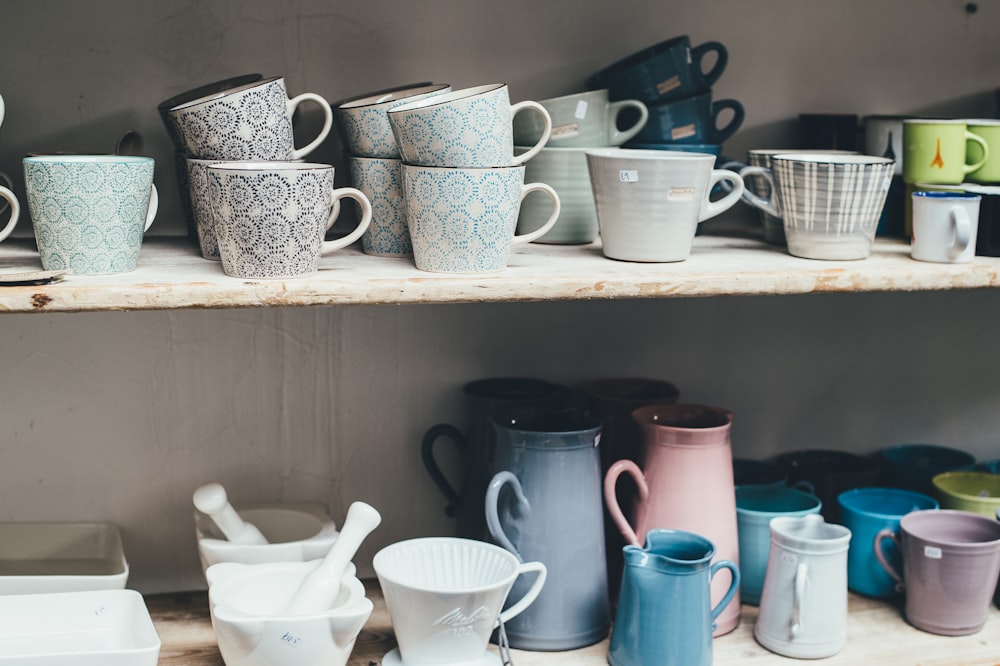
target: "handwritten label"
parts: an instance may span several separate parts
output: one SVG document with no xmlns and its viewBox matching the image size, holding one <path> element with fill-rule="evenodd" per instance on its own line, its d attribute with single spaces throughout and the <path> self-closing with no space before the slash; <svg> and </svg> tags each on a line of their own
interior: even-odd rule
<svg viewBox="0 0 1000 666">
<path fill-rule="evenodd" d="M 656 86 L 658 93 L 662 95 L 681 86 L 680 76 L 676 75 L 659 83 Z"/>
<path fill-rule="evenodd" d="M 780 558 L 782 562 L 786 564 L 793 565 L 797 563 L 797 557 L 793 554 L 786 552 L 782 552 Z"/>
<path fill-rule="evenodd" d="M 583 100 L 578 101 L 574 115 L 575 118 L 582 120 L 586 118 L 588 107 L 588 102 Z"/>
<path fill-rule="evenodd" d="M 695 200 L 695 188 L 691 187 L 669 187 L 667 194 L 667 200 L 673 202 L 687 202 Z"/>
<path fill-rule="evenodd" d="M 925 545 L 924 550 L 924 556 L 929 559 L 942 559 L 942 550 L 937 547 Z"/>
<path fill-rule="evenodd" d="M 108 613 L 106 606 L 103 605 L 93 610 L 93 614 L 97 617 L 100 617 Z"/>
<path fill-rule="evenodd" d="M 620 182 L 630 183 L 634 183 L 639 181 L 639 176 L 637 170 L 620 170 L 619 174 L 619 178 Z"/>
<path fill-rule="evenodd" d="M 298 636 L 289 632 L 285 632 L 280 638 L 281 641 L 293 647 L 298 647 L 301 642 L 301 638 Z"/>
<path fill-rule="evenodd" d="M 563 138 L 579 135 L 579 123 L 569 123 L 561 125 L 553 126 L 551 132 L 551 138 Z"/>
<path fill-rule="evenodd" d="M 482 621 L 489 622 L 491 619 L 489 608 L 482 606 L 477 608 L 470 613 L 464 614 L 460 608 L 456 608 L 433 622 L 433 626 L 444 626 L 452 636 L 460 637 L 469 635 L 474 633 L 476 624 Z"/>
<path fill-rule="evenodd" d="M 696 135 L 697 131 L 694 123 L 674 128 L 671 131 L 671 136 L 673 140 L 678 140 Z"/>
</svg>

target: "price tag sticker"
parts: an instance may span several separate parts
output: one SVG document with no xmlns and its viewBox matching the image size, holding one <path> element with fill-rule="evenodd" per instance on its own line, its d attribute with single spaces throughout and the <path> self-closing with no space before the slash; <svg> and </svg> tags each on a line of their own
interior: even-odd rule
<svg viewBox="0 0 1000 666">
<path fill-rule="evenodd" d="M 566 124 L 553 126 L 551 132 L 551 138 L 563 138 L 575 136 L 579 134 L 579 123 L 568 123 Z"/>
<path fill-rule="evenodd" d="M 937 547 L 926 545 L 924 547 L 924 556 L 929 559 L 942 559 L 942 550 Z"/>
<path fill-rule="evenodd" d="M 296 635 L 291 632 L 285 632 L 280 638 L 281 642 L 293 647 L 297 647 L 300 645 L 302 638 Z"/>
<path fill-rule="evenodd" d="M 588 107 L 588 102 L 583 100 L 578 101 L 574 115 L 575 118 L 582 120 L 586 118 Z"/>
<path fill-rule="evenodd" d="M 639 181 L 639 175 L 637 170 L 620 170 L 619 174 L 619 178 L 620 182 L 627 183 L 635 183 Z"/>
<path fill-rule="evenodd" d="M 695 188 L 691 187 L 672 187 L 668 189 L 667 196 L 667 200 L 673 202 L 687 202 L 695 200 Z"/>
</svg>

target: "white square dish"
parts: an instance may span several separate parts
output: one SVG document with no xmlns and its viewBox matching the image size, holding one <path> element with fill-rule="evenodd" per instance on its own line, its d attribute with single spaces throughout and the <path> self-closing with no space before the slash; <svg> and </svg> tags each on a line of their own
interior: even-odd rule
<svg viewBox="0 0 1000 666">
<path fill-rule="evenodd" d="M 126 585 L 129 571 L 118 527 L 104 523 L 39 522 L 35 523 L 0 523 L 0 595 L 15 595 L 96 590 L 121 589 Z"/>
<path fill-rule="evenodd" d="M 0 596 L 0 665 L 34 666 L 156 666 L 161 644 L 141 595 L 134 590 L 101 590 L 95 591 Z"/>
</svg>

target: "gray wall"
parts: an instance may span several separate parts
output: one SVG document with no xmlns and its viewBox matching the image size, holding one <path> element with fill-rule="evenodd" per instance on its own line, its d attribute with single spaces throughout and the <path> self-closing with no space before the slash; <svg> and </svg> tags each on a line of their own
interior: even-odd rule
<svg viewBox="0 0 1000 666">
<path fill-rule="evenodd" d="M 402 537 L 449 532 L 440 497 L 420 467 L 417 442 L 427 426 L 445 420 L 464 424 L 461 384 L 485 376 L 523 374 L 569 383 L 600 376 L 641 375 L 671 379 L 686 398 L 733 409 L 735 454 L 754 458 L 804 446 L 866 451 L 901 442 L 930 441 L 965 448 L 984 458 L 1000 456 L 996 344 L 1000 315 L 995 292 L 912 293 L 642 301 L 4 316 L 0 322 L 0 415 L 6 427 L 0 443 L 0 520 L 110 520 L 122 526 L 133 574 L 130 585 L 144 591 L 200 587 L 190 504 L 193 487 L 210 479 L 224 482 L 237 502 L 314 499 L 326 502 L 339 521 L 353 499 L 369 500 L 386 518 L 358 559 L 363 572 L 374 549 Z M 541 98 L 579 91 L 587 74 L 634 50 L 678 34 L 726 43 L 732 60 L 714 95 L 739 99 L 748 107 L 747 123 L 726 149 L 737 157 L 750 147 L 793 146 L 798 112 L 935 113 L 968 116 L 995 115 L 998 7 L 985 2 L 970 16 L 964 2 L 909 0 L 819 2 L 798 0 L 603 3 L 568 1 L 236 2 L 14 0 L 5 4 L 0 86 L 9 113 L 0 134 L 0 167 L 14 176 L 20 194 L 19 158 L 27 151 L 109 151 L 123 130 L 138 129 L 157 162 L 157 183 L 166 196 L 152 233 L 183 234 L 171 171 L 171 148 L 154 108 L 159 101 L 198 84 L 248 71 L 286 75 L 290 94 L 314 91 L 332 100 L 410 81 L 434 79 L 461 87 L 499 81 L 510 83 L 513 99 Z M 334 137 L 313 157 L 340 163 L 342 150 Z M 306 134 L 316 117 L 306 113 L 298 128 Z"/>
</svg>

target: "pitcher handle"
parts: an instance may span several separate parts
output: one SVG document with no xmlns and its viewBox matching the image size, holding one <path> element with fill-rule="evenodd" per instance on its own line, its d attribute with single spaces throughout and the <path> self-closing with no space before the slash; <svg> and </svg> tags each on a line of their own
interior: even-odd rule
<svg viewBox="0 0 1000 666">
<path fill-rule="evenodd" d="M 443 423 L 431 427 L 425 434 L 421 443 L 421 457 L 426 470 L 445 497 L 448 502 L 445 508 L 446 515 L 450 517 L 457 516 L 463 501 L 458 491 L 456 491 L 439 467 L 434 458 L 433 450 L 435 442 L 441 437 L 446 437 L 452 440 L 460 452 L 464 452 L 468 445 L 467 441 L 462 433 L 452 425 Z"/>
<path fill-rule="evenodd" d="M 797 568 L 794 581 L 794 593 L 792 607 L 792 612 L 790 630 L 790 635 L 793 639 L 801 632 L 803 620 L 802 617 L 802 611 L 803 601 L 808 584 L 808 565 L 804 562 L 800 562 Z"/>
<path fill-rule="evenodd" d="M 884 528 L 877 533 L 873 540 L 873 547 L 876 558 L 882 567 L 896 582 L 896 590 L 900 592 L 903 590 L 904 584 L 902 576 L 896 570 L 885 555 L 882 545 L 883 540 L 888 539 L 894 542 L 899 549 L 900 547 L 899 537 L 894 531 L 889 528 Z"/>
<path fill-rule="evenodd" d="M 649 488 L 644 475 L 635 462 L 624 458 L 612 464 L 605 475 L 604 486 L 604 497 L 606 506 L 613 520 L 626 541 L 632 545 L 639 547 L 643 546 L 635 531 L 626 518 L 618 502 L 616 488 L 619 476 L 623 473 L 628 473 L 636 482 L 639 492 L 639 501 L 644 502 L 648 498 Z"/>
<path fill-rule="evenodd" d="M 512 472 L 505 470 L 495 474 L 487 488 L 485 506 L 486 520 L 489 531 L 498 544 L 512 553 L 523 563 L 523 558 L 516 548 L 504 532 L 499 516 L 498 506 L 500 493 L 504 485 L 510 484 L 514 493 L 519 509 L 526 514 L 530 511 L 530 505 L 524 493 L 523 488 L 519 480 Z"/>
<path fill-rule="evenodd" d="M 521 564 L 517 570 L 517 577 L 525 573 L 536 572 L 537 574 L 535 581 L 531 587 L 519 601 L 499 615 L 498 620 L 494 625 L 494 628 L 498 627 L 501 623 L 505 623 L 522 612 L 534 602 L 541 590 L 545 582 L 547 575 L 547 570 L 545 565 L 540 562 L 535 561 Z"/>
<path fill-rule="evenodd" d="M 714 579 L 716 573 L 722 569 L 729 569 L 731 573 L 732 579 L 731 583 L 725 595 L 711 611 L 711 619 L 713 623 L 712 629 L 714 633 L 716 628 L 715 621 L 720 614 L 731 602 L 739 588 L 741 580 L 741 575 L 738 566 L 733 562 L 729 560 L 719 560 L 712 564 L 710 570 L 710 580 Z"/>
</svg>

